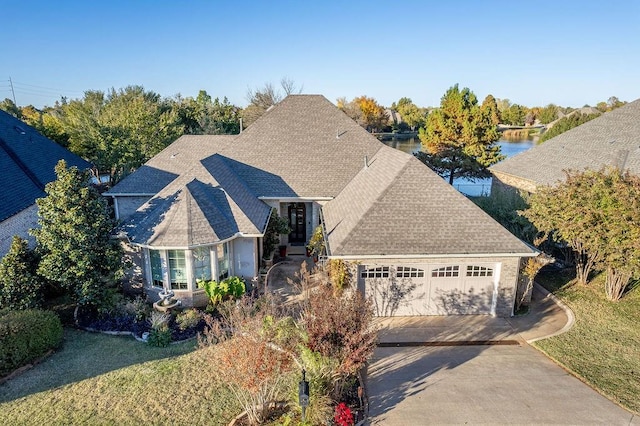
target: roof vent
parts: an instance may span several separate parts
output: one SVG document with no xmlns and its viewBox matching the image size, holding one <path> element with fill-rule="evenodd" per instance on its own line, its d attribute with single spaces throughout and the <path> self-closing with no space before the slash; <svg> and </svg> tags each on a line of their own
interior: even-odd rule
<svg viewBox="0 0 640 426">
<path fill-rule="evenodd" d="M 22 128 L 20 126 L 16 125 L 15 127 L 14 125 L 14 130 L 20 134 L 23 135 L 27 134 L 26 133 L 26 131 Z"/>
<path fill-rule="evenodd" d="M 368 157 L 366 154 L 364 157 L 364 167 L 365 169 L 369 167 Z"/>
<path fill-rule="evenodd" d="M 175 154 L 172 154 L 170 158 L 173 159 L 175 159 L 177 157 L 178 153 L 173 153 Z"/>
</svg>

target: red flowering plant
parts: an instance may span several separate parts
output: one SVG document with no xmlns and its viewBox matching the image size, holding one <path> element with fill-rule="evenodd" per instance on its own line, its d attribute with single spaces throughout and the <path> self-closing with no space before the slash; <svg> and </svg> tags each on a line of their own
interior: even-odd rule
<svg viewBox="0 0 640 426">
<path fill-rule="evenodd" d="M 343 402 L 342 402 L 337 405 L 335 410 L 334 421 L 337 426 L 354 426 L 354 421 L 353 416 L 350 408 Z"/>
</svg>

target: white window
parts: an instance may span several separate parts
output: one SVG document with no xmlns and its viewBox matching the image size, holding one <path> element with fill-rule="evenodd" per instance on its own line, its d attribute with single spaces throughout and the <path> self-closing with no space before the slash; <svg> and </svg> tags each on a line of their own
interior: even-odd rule
<svg viewBox="0 0 640 426">
<path fill-rule="evenodd" d="M 361 271 L 361 278 L 389 278 L 390 274 L 390 271 L 389 267 L 378 267 L 374 268 L 366 268 Z"/>
<path fill-rule="evenodd" d="M 493 269 L 487 267 L 479 266 L 469 265 L 467 266 L 466 275 L 468 277 L 492 277 L 493 275 Z"/>
<path fill-rule="evenodd" d="M 168 250 L 167 253 L 169 266 L 170 288 L 174 290 L 187 290 L 188 288 L 186 268 L 185 250 Z"/>
<path fill-rule="evenodd" d="M 229 276 L 229 262 L 228 243 L 224 243 L 216 246 L 217 250 L 218 279 L 218 281 L 221 281 Z"/>
<path fill-rule="evenodd" d="M 212 281 L 211 255 L 209 247 L 201 247 L 193 250 L 194 266 L 194 277 L 196 282 L 205 281 Z"/>
<path fill-rule="evenodd" d="M 420 278 L 424 277 L 424 270 L 416 268 L 400 266 L 396 268 L 396 276 L 399 278 Z"/>
<path fill-rule="evenodd" d="M 447 266 L 431 270 L 431 276 L 434 277 L 458 277 L 459 275 L 459 268 L 458 264 L 453 266 Z"/>
<path fill-rule="evenodd" d="M 162 259 L 160 251 L 156 250 L 149 250 L 150 262 L 151 270 L 152 286 L 162 288 L 164 281 L 162 266 Z"/>
</svg>

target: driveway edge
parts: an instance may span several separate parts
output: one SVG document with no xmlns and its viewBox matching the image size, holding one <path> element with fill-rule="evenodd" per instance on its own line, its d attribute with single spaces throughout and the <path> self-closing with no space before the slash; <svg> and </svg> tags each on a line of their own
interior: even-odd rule
<svg viewBox="0 0 640 426">
<path fill-rule="evenodd" d="M 533 286 L 543 294 L 545 298 L 549 298 L 564 311 L 567 316 L 567 323 L 559 330 L 550 334 L 526 340 L 526 342 L 530 344 L 537 341 L 553 337 L 564 333 L 570 330 L 573 326 L 575 322 L 575 317 L 571 309 L 563 302 L 557 297 L 535 281 Z"/>
</svg>

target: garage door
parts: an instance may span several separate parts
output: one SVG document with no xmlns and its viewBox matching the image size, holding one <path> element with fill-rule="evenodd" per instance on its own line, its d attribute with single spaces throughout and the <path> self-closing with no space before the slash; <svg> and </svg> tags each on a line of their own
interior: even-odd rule
<svg viewBox="0 0 640 426">
<path fill-rule="evenodd" d="M 360 279 L 366 294 L 373 298 L 376 315 L 381 316 L 451 315 L 480 314 L 491 314 L 494 303 L 494 289 L 497 278 L 495 265 L 491 264 L 470 264 L 379 266 L 364 266 L 361 270 Z"/>
</svg>

